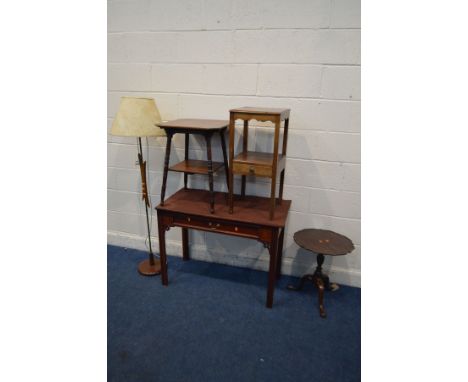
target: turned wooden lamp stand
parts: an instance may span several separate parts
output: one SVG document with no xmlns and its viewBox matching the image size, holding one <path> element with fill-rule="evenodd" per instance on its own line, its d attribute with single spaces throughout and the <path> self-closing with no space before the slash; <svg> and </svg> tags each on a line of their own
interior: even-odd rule
<svg viewBox="0 0 468 382">
<path fill-rule="evenodd" d="M 344 236 L 331 231 L 318 229 L 305 229 L 294 233 L 294 241 L 301 247 L 317 254 L 317 266 L 314 273 L 304 275 L 297 286 L 288 285 L 289 290 L 297 291 L 302 289 L 306 281 L 312 282 L 318 289 L 319 306 L 320 316 L 325 319 L 326 315 L 323 302 L 324 296 L 324 290 L 334 291 L 338 289 L 338 285 L 334 283 L 330 283 L 329 278 L 326 274 L 322 273 L 322 267 L 324 260 L 324 255 L 337 256 L 346 254 L 354 250 L 354 246 L 351 240 Z"/>
<path fill-rule="evenodd" d="M 230 142 L 229 143 L 229 212 L 233 213 L 234 174 L 242 175 L 242 179 L 241 198 L 245 197 L 246 179 L 246 175 L 250 175 L 271 178 L 270 208 L 269 215 L 270 220 L 274 219 L 276 200 L 275 196 L 277 175 L 280 173 L 280 182 L 278 203 L 281 204 L 282 199 L 286 160 L 287 142 L 290 110 L 277 108 L 263 108 L 244 107 L 230 110 L 229 133 Z M 274 123 L 274 134 L 273 153 L 266 153 L 262 152 L 248 151 L 248 129 L 250 120 L 267 121 Z M 242 152 L 234 157 L 235 122 L 239 119 L 243 121 L 244 125 L 243 129 L 243 141 Z M 282 151 L 280 155 L 279 151 L 279 141 L 281 122 L 284 121 L 284 127 Z"/>
</svg>

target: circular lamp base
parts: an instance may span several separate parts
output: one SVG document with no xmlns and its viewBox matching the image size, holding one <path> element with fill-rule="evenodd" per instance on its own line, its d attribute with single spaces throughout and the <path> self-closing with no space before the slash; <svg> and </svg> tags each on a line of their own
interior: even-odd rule
<svg viewBox="0 0 468 382">
<path fill-rule="evenodd" d="M 139 264 L 138 269 L 138 270 L 141 275 L 148 276 L 152 276 L 157 275 L 161 273 L 161 265 L 160 260 L 156 259 L 154 261 L 154 265 L 151 265 L 149 259 L 147 259 Z"/>
</svg>

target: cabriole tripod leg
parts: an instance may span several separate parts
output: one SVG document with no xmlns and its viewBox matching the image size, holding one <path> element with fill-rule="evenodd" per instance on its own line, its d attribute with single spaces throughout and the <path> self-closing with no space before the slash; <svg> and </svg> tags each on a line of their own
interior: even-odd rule
<svg viewBox="0 0 468 382">
<path fill-rule="evenodd" d="M 302 290 L 304 285 L 306 281 L 313 281 L 313 275 L 307 274 L 308 275 L 304 275 L 300 280 L 297 286 L 295 286 L 291 284 L 287 286 L 287 289 L 291 290 L 296 291 Z"/>
<path fill-rule="evenodd" d="M 319 305 L 320 317 L 325 318 L 326 316 L 323 303 L 324 295 L 324 284 L 322 279 L 320 278 L 316 278 L 315 282 L 318 289 Z"/>
</svg>

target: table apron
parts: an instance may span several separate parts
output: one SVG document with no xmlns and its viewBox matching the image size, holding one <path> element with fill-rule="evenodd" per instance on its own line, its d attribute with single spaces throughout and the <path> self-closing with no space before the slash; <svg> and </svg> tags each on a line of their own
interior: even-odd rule
<svg viewBox="0 0 468 382">
<path fill-rule="evenodd" d="M 209 218 L 185 214 L 169 214 L 158 211 L 161 221 L 167 231 L 171 227 L 177 227 L 200 230 L 208 232 L 223 234 L 240 237 L 248 238 L 257 240 L 263 243 L 266 248 L 269 248 L 273 239 L 275 230 L 280 230 L 282 227 L 277 227 L 252 225 L 241 222 L 228 221 L 223 219 Z"/>
</svg>

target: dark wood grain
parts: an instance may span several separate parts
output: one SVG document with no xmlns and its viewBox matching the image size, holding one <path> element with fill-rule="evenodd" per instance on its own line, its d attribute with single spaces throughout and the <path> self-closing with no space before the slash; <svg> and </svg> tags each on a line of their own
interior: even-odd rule
<svg viewBox="0 0 468 382">
<path fill-rule="evenodd" d="M 215 195 L 215 204 L 220 206 L 213 215 L 207 211 L 206 206 L 210 199 L 210 192 L 205 190 L 192 189 L 184 190 L 182 188 L 165 201 L 164 205 L 157 205 L 156 210 L 169 210 L 175 212 L 186 213 L 213 218 L 214 216 L 229 221 L 241 221 L 252 224 L 263 225 L 274 227 L 284 227 L 286 223 L 287 215 L 291 204 L 291 200 L 284 200 L 281 206 L 279 204 L 275 210 L 275 217 L 271 221 L 269 218 L 270 198 L 247 195 L 242 200 L 239 196 L 235 196 L 236 210 L 236 214 L 230 214 L 229 209 L 224 202 L 226 194 L 218 191 Z"/>
<path fill-rule="evenodd" d="M 354 245 L 350 239 L 333 231 L 318 229 L 305 229 L 294 233 L 294 241 L 301 247 L 317 254 L 316 258 L 317 266 L 313 274 L 306 274 L 301 279 L 298 286 L 288 285 L 288 289 L 293 290 L 301 290 L 307 280 L 311 282 L 317 287 L 319 294 L 319 311 L 322 318 L 326 318 L 326 313 L 324 307 L 324 290 L 334 291 L 338 289 L 338 285 L 330 283 L 329 276 L 322 272 L 322 266 L 324 262 L 324 255 L 329 255 L 333 256 L 344 255 L 354 250 Z"/>
<path fill-rule="evenodd" d="M 270 201 L 270 219 L 274 218 L 276 203 L 281 204 L 283 195 L 283 187 L 285 176 L 287 137 L 289 125 L 289 118 L 290 110 L 283 108 L 241 107 L 242 108 L 231 109 L 229 127 L 231 143 L 230 141 L 229 172 L 229 182 L 230 186 L 229 193 L 229 204 L 231 213 L 233 213 L 234 175 L 242 175 L 241 192 L 242 198 L 246 193 L 246 176 L 257 176 L 271 178 Z M 274 130 L 273 153 L 251 152 L 248 151 L 248 129 L 250 120 L 265 121 L 274 123 Z M 235 157 L 234 156 L 235 121 L 241 119 L 244 123 L 242 152 Z M 279 153 L 279 147 L 281 123 L 284 119 L 284 127 L 282 153 Z M 276 198 L 276 183 L 278 176 L 280 181 L 279 196 L 278 201 Z"/>
<path fill-rule="evenodd" d="M 168 138 L 166 148 L 166 153 L 164 166 L 163 181 L 161 191 L 161 204 L 164 204 L 168 170 L 184 173 L 184 189 L 188 189 L 188 175 L 197 174 L 203 174 L 209 176 L 209 185 L 212 197 L 209 204 L 210 211 L 214 212 L 214 198 L 213 173 L 223 165 L 227 173 L 228 167 L 224 135 L 228 125 L 228 121 L 205 119 L 180 119 L 158 124 L 165 131 Z M 204 136 L 206 141 L 207 157 L 207 161 L 195 160 L 189 160 L 189 134 L 196 134 Z M 171 147 L 171 139 L 174 134 L 185 134 L 185 160 L 169 168 L 168 166 Z M 221 141 L 224 163 L 212 163 L 211 137 L 215 134 L 219 133 L 221 137 Z M 229 188 L 229 174 L 226 173 L 226 178 Z"/>
<path fill-rule="evenodd" d="M 318 254 L 322 254 L 334 256 L 344 255 L 353 251 L 354 249 L 354 245 L 350 239 L 333 231 L 318 229 L 305 229 L 294 233 L 294 240 L 300 247 Z"/>
<path fill-rule="evenodd" d="M 238 209 L 235 214 L 229 214 L 229 207 L 221 202 L 227 197 L 225 193 L 216 193 L 216 210 L 214 214 L 209 213 L 206 208 L 206 204 L 210 199 L 210 192 L 205 190 L 187 189 L 181 189 L 173 195 L 162 205 L 157 206 L 159 239 L 161 263 L 165 263 L 161 268 L 163 285 L 168 285 L 168 279 L 166 261 L 165 232 L 172 227 L 182 227 L 183 255 L 184 260 L 189 260 L 188 247 L 188 229 L 192 229 L 258 240 L 268 249 L 270 257 L 267 295 L 266 304 L 268 308 L 272 308 L 275 283 L 280 274 L 283 245 L 284 230 L 291 201 L 287 200 L 277 209 L 273 221 L 269 217 L 269 207 L 270 199 L 253 196 L 248 196 L 235 202 Z"/>
<path fill-rule="evenodd" d="M 181 172 L 191 174 L 197 174 L 208 175 L 208 168 L 209 162 L 205 160 L 200 160 L 188 159 L 190 160 L 185 160 L 178 163 L 174 165 L 169 168 L 170 171 Z M 225 164 L 221 162 L 212 162 L 213 172 L 218 171 Z"/>
</svg>

